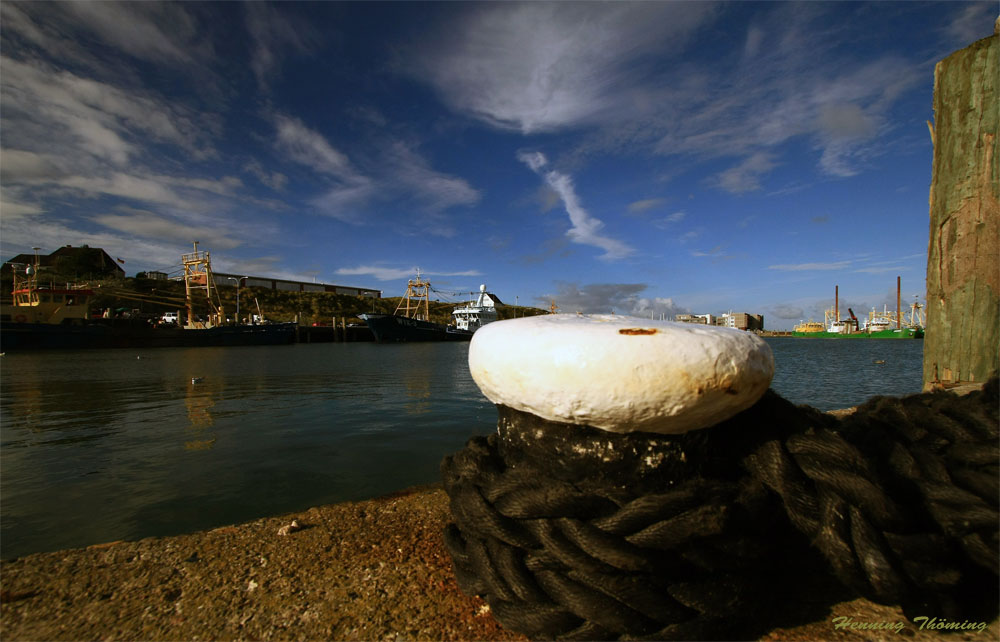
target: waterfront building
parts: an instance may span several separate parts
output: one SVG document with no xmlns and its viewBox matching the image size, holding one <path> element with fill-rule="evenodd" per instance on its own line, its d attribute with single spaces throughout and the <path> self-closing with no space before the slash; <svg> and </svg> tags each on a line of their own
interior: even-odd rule
<svg viewBox="0 0 1000 642">
<path fill-rule="evenodd" d="M 234 285 L 234 281 L 238 280 L 241 288 L 248 287 L 254 287 L 285 291 L 327 293 L 378 298 L 382 298 L 382 291 L 373 289 L 313 282 L 234 274 L 230 274 L 214 271 L 215 283 L 220 286 Z"/>
<path fill-rule="evenodd" d="M 675 314 L 675 321 L 733 328 L 749 331 L 758 331 L 764 329 L 763 315 L 744 313 L 735 313 L 731 312 L 719 316 L 708 314 Z"/>
<path fill-rule="evenodd" d="M 20 266 L 37 265 L 42 268 L 56 269 L 60 275 L 81 279 L 107 278 L 116 279 L 123 279 L 126 273 L 118 264 L 124 260 L 113 258 L 101 248 L 92 248 L 87 245 L 76 247 L 66 245 L 47 255 L 20 254 L 4 262 L 2 270 L 5 277 L 9 277 L 14 266 Z"/>
<path fill-rule="evenodd" d="M 708 325 L 716 325 L 716 316 L 711 314 L 677 314 L 675 317 L 675 321 Z"/>
<path fill-rule="evenodd" d="M 763 315 L 746 313 L 745 312 L 737 313 L 730 312 L 722 315 L 718 318 L 717 325 L 748 331 L 763 330 L 764 326 Z"/>
</svg>

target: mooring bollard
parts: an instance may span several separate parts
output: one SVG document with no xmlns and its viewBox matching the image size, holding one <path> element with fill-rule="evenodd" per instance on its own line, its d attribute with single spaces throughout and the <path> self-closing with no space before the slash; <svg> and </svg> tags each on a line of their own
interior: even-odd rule
<svg viewBox="0 0 1000 642">
<path fill-rule="evenodd" d="M 469 349 L 471 375 L 500 413 L 496 435 L 472 439 L 464 450 L 443 460 L 442 472 L 453 519 L 445 534 L 460 589 L 484 597 L 503 626 L 536 638 L 614 639 L 625 637 L 684 639 L 744 635 L 786 611 L 804 575 L 827 573 L 863 596 L 945 617 L 994 612 L 997 604 L 996 384 L 955 413 L 953 398 L 922 396 L 862 407 L 844 422 L 806 407 L 795 407 L 768 390 L 774 365 L 768 344 L 752 334 L 728 329 L 610 316 L 551 315 L 496 322 L 477 330 Z"/>
</svg>

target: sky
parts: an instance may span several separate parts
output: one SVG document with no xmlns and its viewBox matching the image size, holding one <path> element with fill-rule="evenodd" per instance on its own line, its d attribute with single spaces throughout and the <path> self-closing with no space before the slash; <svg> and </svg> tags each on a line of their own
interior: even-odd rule
<svg viewBox="0 0 1000 642">
<path fill-rule="evenodd" d="M 461 300 L 482 283 L 505 302 L 578 312 L 673 318 L 677 313 L 763 313 L 767 329 L 788 329 L 803 320 L 821 319 L 839 285 L 841 309 L 895 308 L 896 276 L 902 277 L 904 305 L 925 295 L 934 75 L 935 62 L 992 33 L 998 5 L 992 2 L 740 2 L 490 3 L 486 2 L 60 3 L 0 3 L 0 256 L 86 244 L 121 259 L 128 275 L 147 270 L 176 271 L 196 240 L 217 271 L 375 288 L 399 297 L 418 268 L 442 300 Z"/>
</svg>

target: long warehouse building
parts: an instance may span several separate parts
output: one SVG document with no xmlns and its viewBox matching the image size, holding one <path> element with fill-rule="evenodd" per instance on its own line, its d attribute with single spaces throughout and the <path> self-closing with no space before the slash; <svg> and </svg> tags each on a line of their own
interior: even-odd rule
<svg viewBox="0 0 1000 642">
<path fill-rule="evenodd" d="M 307 282 L 273 278 L 249 276 L 225 273 L 214 271 L 214 279 L 217 286 L 235 286 L 235 281 L 240 280 L 240 287 L 258 287 L 276 290 L 306 292 L 321 292 L 346 295 L 363 296 L 373 298 L 381 298 L 383 291 L 372 289 L 312 282 Z"/>
</svg>

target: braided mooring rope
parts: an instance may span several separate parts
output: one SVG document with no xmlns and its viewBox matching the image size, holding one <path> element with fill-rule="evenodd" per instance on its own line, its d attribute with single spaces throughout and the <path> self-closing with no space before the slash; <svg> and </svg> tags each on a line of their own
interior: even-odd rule
<svg viewBox="0 0 1000 642">
<path fill-rule="evenodd" d="M 453 520 L 444 534 L 461 590 L 485 597 L 501 625 L 538 639 L 705 639 L 737 635 L 755 622 L 770 618 L 779 602 L 787 606 L 806 576 L 830 574 L 855 594 L 883 603 L 901 605 L 907 614 L 932 614 L 937 617 L 991 619 L 997 614 L 1000 452 L 998 448 L 998 386 L 995 378 L 981 391 L 962 397 L 947 393 L 927 393 L 899 399 L 875 397 L 843 419 L 791 404 L 770 391 L 751 409 L 711 428 L 675 436 L 609 433 L 586 427 L 551 423 L 502 406 L 497 434 L 472 439 L 464 450 L 444 459 L 441 466 Z M 593 452 L 603 453 L 600 467 L 594 467 Z"/>
</svg>

